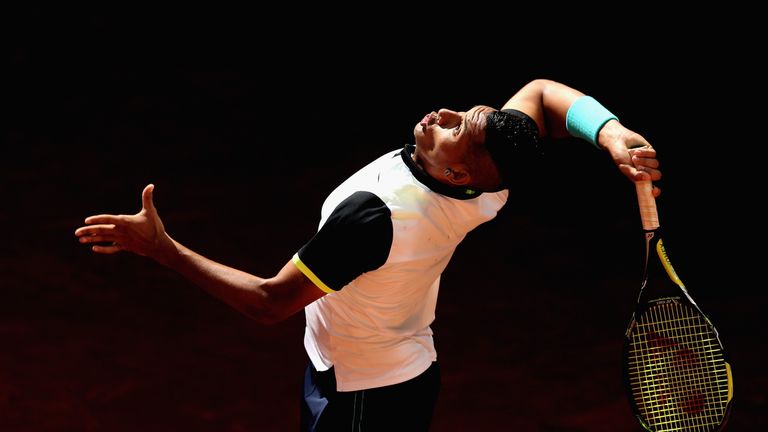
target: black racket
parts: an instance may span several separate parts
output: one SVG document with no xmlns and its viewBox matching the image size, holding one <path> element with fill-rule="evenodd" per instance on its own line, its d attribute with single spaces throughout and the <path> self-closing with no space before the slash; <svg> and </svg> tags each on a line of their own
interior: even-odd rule
<svg viewBox="0 0 768 432">
<path fill-rule="evenodd" d="M 643 279 L 634 313 L 627 329 L 624 352 L 624 375 L 627 390 L 635 416 L 646 431 L 721 431 L 725 425 L 730 412 L 733 393 L 733 380 L 731 369 L 717 331 L 712 323 L 694 301 L 673 268 L 663 244 L 655 200 L 651 193 L 651 181 L 636 182 L 640 212 L 645 236 L 646 255 Z"/>
</svg>

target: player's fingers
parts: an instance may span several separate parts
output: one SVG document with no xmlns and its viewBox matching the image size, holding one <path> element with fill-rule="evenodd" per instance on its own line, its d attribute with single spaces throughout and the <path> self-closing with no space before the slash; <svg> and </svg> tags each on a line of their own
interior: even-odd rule
<svg viewBox="0 0 768 432">
<path fill-rule="evenodd" d="M 652 180 L 651 173 L 640 170 L 633 166 L 628 164 L 621 164 L 618 168 L 623 174 L 633 181 Z"/>
<path fill-rule="evenodd" d="M 649 179 L 653 181 L 659 181 L 662 177 L 662 172 L 657 169 L 644 165 L 635 165 L 636 171 L 646 173 L 649 175 Z"/>
<path fill-rule="evenodd" d="M 87 236 L 83 236 L 79 237 L 79 243 L 101 243 L 108 242 L 110 243 L 115 241 L 116 237 L 113 235 L 91 235 Z"/>
<path fill-rule="evenodd" d="M 659 169 L 659 161 L 655 157 L 655 151 L 651 152 L 644 150 L 634 151 L 630 150 L 632 166 L 639 172 L 647 172 L 650 180 L 657 181 L 661 179 L 662 175 Z"/>
<path fill-rule="evenodd" d="M 92 251 L 97 253 L 104 254 L 113 254 L 121 251 L 122 250 L 120 246 L 118 245 L 113 245 L 105 246 L 99 245 L 95 245 L 93 246 L 92 247 Z"/>
<path fill-rule="evenodd" d="M 78 228 L 75 232 L 75 236 L 90 236 L 114 232 L 116 226 L 113 224 L 100 224 L 98 225 L 91 225 Z"/>
<path fill-rule="evenodd" d="M 124 221 L 125 215 L 120 215 L 102 214 L 100 215 L 90 216 L 86 218 L 84 222 L 89 225 L 98 224 L 112 224 L 117 225 Z"/>
<path fill-rule="evenodd" d="M 658 159 L 653 158 L 641 157 L 634 154 L 631 159 L 633 163 L 636 167 L 644 166 L 650 168 L 655 169 L 659 167 L 659 163 Z"/>
<path fill-rule="evenodd" d="M 142 203 L 143 209 L 150 211 L 154 211 L 155 207 L 154 208 L 153 197 L 154 185 L 149 183 L 144 189 L 142 193 Z"/>
<path fill-rule="evenodd" d="M 631 156 L 635 156 L 643 158 L 656 158 L 656 152 L 654 148 L 649 145 L 644 145 L 646 146 L 635 147 L 628 150 Z"/>
</svg>

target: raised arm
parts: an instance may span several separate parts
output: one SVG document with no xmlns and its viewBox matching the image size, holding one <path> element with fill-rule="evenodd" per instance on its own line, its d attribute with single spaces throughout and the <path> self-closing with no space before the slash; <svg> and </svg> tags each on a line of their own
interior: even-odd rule
<svg viewBox="0 0 768 432">
<path fill-rule="evenodd" d="M 538 79 L 530 82 L 521 89 L 505 103 L 502 109 L 516 109 L 526 113 L 536 121 L 542 137 L 561 138 L 580 135 L 575 134 L 573 124 L 568 122 L 569 110 L 573 119 L 585 102 L 589 101 L 588 109 L 604 108 L 580 91 L 558 82 L 544 79 Z M 608 151 L 615 164 L 622 173 L 632 181 L 647 180 L 657 181 L 661 179 L 656 152 L 647 140 L 639 134 L 627 128 L 615 118 L 595 124 L 597 132 L 594 137 L 590 136 L 586 138 L 599 148 Z M 658 196 L 660 190 L 654 186 L 654 195 Z M 606 109 L 603 113 L 609 113 Z"/>
<path fill-rule="evenodd" d="M 142 192 L 142 210 L 134 215 L 114 215 L 104 214 L 85 218 L 85 225 L 74 232 L 81 243 L 92 245 L 92 250 L 97 253 L 108 254 L 127 251 L 151 258 L 177 272 L 195 284 L 247 316 L 265 324 L 278 322 L 301 310 L 308 304 L 325 294 L 295 267 L 290 261 L 272 278 L 262 278 L 213 261 L 189 249 L 170 237 L 166 231 L 153 202 L 154 185 L 148 185 Z"/>
<path fill-rule="evenodd" d="M 584 93 L 560 83 L 551 80 L 537 79 L 529 83 L 522 88 L 505 103 L 502 109 L 515 109 L 524 112 L 535 120 L 539 127 L 542 137 L 561 138 L 571 136 L 566 128 L 566 116 L 569 108 L 577 98 L 584 96 Z"/>
</svg>

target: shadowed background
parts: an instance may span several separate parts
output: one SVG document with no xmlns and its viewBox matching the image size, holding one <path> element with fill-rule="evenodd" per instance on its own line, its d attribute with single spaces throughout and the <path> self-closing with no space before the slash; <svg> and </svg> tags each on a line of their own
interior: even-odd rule
<svg viewBox="0 0 768 432">
<path fill-rule="evenodd" d="M 76 242 L 73 232 L 86 216 L 99 213 L 134 213 L 140 209 L 140 191 L 149 182 L 156 184 L 155 203 L 171 236 L 210 258 L 261 276 L 272 276 L 315 231 L 323 198 L 341 181 L 371 159 L 412 141 L 412 128 L 427 112 L 444 107 L 463 111 L 478 103 L 497 107 L 532 78 L 552 78 L 594 96 L 658 149 L 664 173 L 659 210 L 670 258 L 696 300 L 718 326 L 734 366 L 737 398 L 730 431 L 753 431 L 766 429 L 766 334 L 758 319 L 767 304 L 762 282 L 751 275 L 763 237 L 753 162 L 733 150 L 748 141 L 742 127 L 743 84 L 754 73 L 747 60 L 710 47 L 716 36 L 671 35 L 663 45 L 624 42 L 620 52 L 592 62 L 570 49 L 535 49 L 535 42 L 513 40 L 497 45 L 468 31 L 409 30 L 410 24 L 377 26 L 371 17 L 335 22 L 221 9 L 210 11 L 32 10 L 14 14 L 5 86 L 6 126 L 0 170 L 3 197 L 0 218 L 5 239 L 0 254 L 0 431 L 161 431 L 289 431 L 298 428 L 298 397 L 305 357 L 302 346 L 303 314 L 271 327 L 259 327 L 173 273 L 144 258 L 130 255 L 98 256 Z M 637 431 L 621 382 L 621 347 L 641 277 L 642 239 L 633 186 L 617 172 L 606 155 L 578 140 L 549 142 L 546 161 L 526 186 L 513 190 L 509 204 L 496 219 L 468 235 L 443 276 L 434 330 L 444 380 L 433 431 Z M 730 65 L 727 74 L 713 71 L 713 63 Z"/>
</svg>

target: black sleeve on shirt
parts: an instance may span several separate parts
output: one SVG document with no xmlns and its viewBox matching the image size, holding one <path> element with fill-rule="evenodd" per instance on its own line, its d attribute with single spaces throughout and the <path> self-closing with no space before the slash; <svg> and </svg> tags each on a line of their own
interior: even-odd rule
<svg viewBox="0 0 768 432">
<path fill-rule="evenodd" d="M 393 231 L 390 210 L 378 196 L 369 192 L 359 191 L 354 193 L 339 204 L 313 238 L 298 251 L 298 256 L 302 263 L 323 283 L 330 289 L 338 291 L 361 274 L 378 268 L 386 262 L 392 245 Z"/>
</svg>

